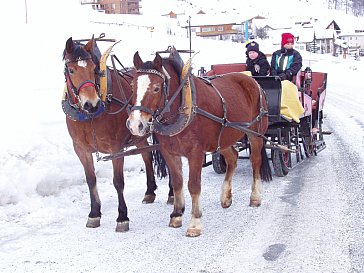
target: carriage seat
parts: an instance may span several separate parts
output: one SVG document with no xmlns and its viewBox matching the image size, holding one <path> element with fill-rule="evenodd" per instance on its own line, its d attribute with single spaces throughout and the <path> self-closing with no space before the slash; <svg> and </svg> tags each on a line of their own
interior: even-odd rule
<svg viewBox="0 0 364 273">
<path fill-rule="evenodd" d="M 246 71 L 246 64 L 244 63 L 234 63 L 230 64 L 221 64 L 211 65 L 211 70 L 207 72 L 205 76 L 211 76 L 220 74 L 224 74 L 234 72 L 241 72 Z"/>
</svg>

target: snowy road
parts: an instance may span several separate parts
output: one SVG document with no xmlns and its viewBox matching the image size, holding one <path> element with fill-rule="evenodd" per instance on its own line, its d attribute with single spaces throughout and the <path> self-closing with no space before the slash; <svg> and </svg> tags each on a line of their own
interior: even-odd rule
<svg viewBox="0 0 364 273">
<path fill-rule="evenodd" d="M 126 197 L 131 221 L 129 233 L 115 233 L 116 197 L 109 174 L 111 168 L 108 163 L 99 163 L 98 174 L 103 177 L 98 185 L 103 203 L 103 215 L 101 228 L 95 229 L 85 229 L 89 204 L 87 186 L 81 182 L 61 191 L 59 195 L 44 197 L 46 206 L 18 218 L 14 209 L 14 217 L 11 216 L 11 207 L 7 207 L 6 216 L 1 222 L 3 232 L 0 238 L 0 272 L 7 272 L 167 272 L 194 272 L 198 273 L 233 272 L 318 272 L 364 272 L 364 223 L 363 126 L 363 112 L 358 99 L 341 99 L 342 87 L 338 84 L 330 86 L 325 112 L 324 129 L 334 133 L 326 137 L 327 147 L 317 156 L 299 165 L 283 178 L 274 177 L 272 182 L 263 186 L 263 205 L 259 208 L 248 207 L 251 176 L 249 162 L 241 159 L 234 179 L 233 204 L 229 209 L 221 209 L 219 202 L 219 193 L 223 176 L 215 174 L 211 166 L 203 170 L 203 192 L 202 196 L 203 216 L 203 234 L 197 238 L 188 238 L 184 236 L 189 215 L 185 214 L 183 228 L 173 229 L 168 227 L 169 214 L 172 208 L 165 204 L 167 193 L 167 180 L 160 181 L 155 204 L 145 205 L 140 202 L 144 191 L 144 173 L 128 167 L 126 175 Z M 186 190 L 186 212 L 190 211 L 190 199 Z M 354 97 L 357 91 L 354 86 L 351 91 Z"/>
</svg>

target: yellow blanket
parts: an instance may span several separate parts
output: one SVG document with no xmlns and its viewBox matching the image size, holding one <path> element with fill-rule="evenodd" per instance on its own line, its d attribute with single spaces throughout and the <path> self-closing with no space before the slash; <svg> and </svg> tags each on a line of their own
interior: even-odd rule
<svg viewBox="0 0 364 273">
<path fill-rule="evenodd" d="M 300 122 L 299 118 L 304 112 L 304 108 L 303 108 L 298 96 L 298 90 L 295 84 L 287 80 L 285 80 L 281 82 L 282 86 L 281 103 L 281 115 L 294 120 L 294 121 L 298 123 Z"/>
<path fill-rule="evenodd" d="M 304 112 L 304 108 L 303 108 L 298 96 L 298 91 L 297 86 L 293 83 L 287 80 L 283 80 L 285 81 L 281 81 L 282 90 L 281 97 L 281 103 L 280 114 L 289 119 L 291 119 L 298 123 L 300 122 L 299 118 L 301 117 Z M 244 72 L 240 72 L 249 76 L 252 76 L 250 71 L 242 71 Z"/>
</svg>

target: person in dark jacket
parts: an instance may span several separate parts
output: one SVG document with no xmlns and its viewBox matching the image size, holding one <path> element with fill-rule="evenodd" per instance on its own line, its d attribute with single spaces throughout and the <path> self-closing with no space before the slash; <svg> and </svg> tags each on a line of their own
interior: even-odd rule
<svg viewBox="0 0 364 273">
<path fill-rule="evenodd" d="M 270 71 L 271 76 L 278 76 L 282 80 L 287 80 L 292 81 L 293 77 L 299 72 L 302 66 L 302 57 L 297 50 L 293 49 L 294 41 L 294 36 L 290 33 L 282 33 L 281 49 L 276 51 L 272 54 L 271 65 L 271 73 Z"/>
<path fill-rule="evenodd" d="M 270 66 L 265 54 L 260 51 L 259 49 L 259 45 L 258 43 L 253 41 L 253 42 L 247 44 L 246 47 L 247 48 L 246 55 L 246 70 L 251 72 L 253 77 L 254 76 L 265 76 L 269 74 Z"/>
</svg>

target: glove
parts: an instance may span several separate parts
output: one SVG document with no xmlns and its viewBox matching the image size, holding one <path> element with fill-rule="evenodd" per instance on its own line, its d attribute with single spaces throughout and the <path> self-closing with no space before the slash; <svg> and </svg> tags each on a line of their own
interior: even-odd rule
<svg viewBox="0 0 364 273">
<path fill-rule="evenodd" d="M 286 80 L 287 80 L 287 75 L 284 73 L 282 73 L 277 76 L 279 77 L 281 81 Z"/>
</svg>

